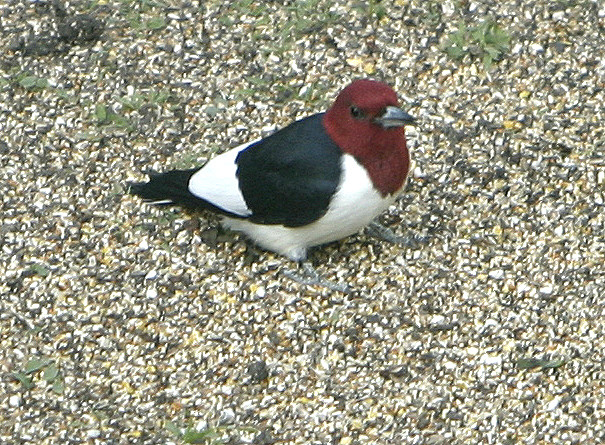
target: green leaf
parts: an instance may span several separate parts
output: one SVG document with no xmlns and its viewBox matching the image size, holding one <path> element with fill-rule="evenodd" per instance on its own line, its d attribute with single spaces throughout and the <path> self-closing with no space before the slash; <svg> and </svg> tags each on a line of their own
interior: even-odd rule
<svg viewBox="0 0 605 445">
<path fill-rule="evenodd" d="M 22 87 L 30 89 L 36 86 L 36 83 L 38 79 L 36 76 L 27 76 L 22 78 L 19 82 L 19 83 Z"/>
<path fill-rule="evenodd" d="M 490 38 L 493 43 L 503 48 L 507 48 L 510 40 L 510 38 L 506 32 L 497 26 L 494 26 Z"/>
<path fill-rule="evenodd" d="M 26 374 L 26 373 L 21 372 L 17 372 L 10 375 L 16 380 L 19 381 L 25 390 L 29 390 L 35 387 L 31 376 Z"/>
<path fill-rule="evenodd" d="M 174 435 L 180 438 L 183 435 L 180 429 L 174 422 L 167 420 L 166 422 L 165 420 L 164 428 L 170 432 Z"/>
<path fill-rule="evenodd" d="M 503 54 L 507 51 L 510 38 L 507 33 L 503 30 L 492 20 L 487 20 L 469 29 L 463 22 L 459 25 L 458 30 L 450 35 L 443 46 L 443 50 L 453 59 L 460 59 L 467 53 L 477 57 L 481 57 L 485 68 L 489 69 L 494 62 L 501 59 Z"/>
<path fill-rule="evenodd" d="M 233 23 L 234 22 L 231 17 L 229 17 L 225 15 L 226 16 L 220 16 L 218 19 L 219 24 L 226 26 L 231 26 Z"/>
<path fill-rule="evenodd" d="M 555 360 L 548 360 L 543 362 L 541 366 L 546 369 L 554 369 L 558 368 L 562 366 L 566 363 L 566 360 L 562 359 L 557 359 Z"/>
<path fill-rule="evenodd" d="M 165 90 L 160 91 L 160 92 L 152 94 L 151 99 L 152 102 L 158 104 L 162 104 L 166 102 L 171 96 L 171 95 L 170 91 L 166 90 Z"/>
<path fill-rule="evenodd" d="M 46 358 L 32 358 L 26 363 L 25 367 L 24 372 L 28 374 L 35 372 L 43 368 L 49 364 L 50 360 Z"/>
<path fill-rule="evenodd" d="M 450 46 L 445 48 L 447 54 L 451 57 L 455 59 L 458 59 L 463 57 L 465 53 L 465 52 L 461 47 L 455 46 Z"/>
<path fill-rule="evenodd" d="M 96 419 L 101 421 L 106 420 L 107 420 L 111 417 L 109 415 L 106 411 L 100 410 L 92 410 L 91 413 Z"/>
<path fill-rule="evenodd" d="M 471 37 L 477 42 L 481 44 L 485 43 L 489 30 L 491 26 L 491 23 L 486 21 L 471 30 Z"/>
<path fill-rule="evenodd" d="M 102 123 L 106 121 L 107 119 L 107 109 L 105 105 L 101 104 L 97 104 L 95 107 L 95 115 L 98 121 Z"/>
<path fill-rule="evenodd" d="M 129 23 L 130 27 L 136 30 L 141 30 L 143 27 L 143 25 L 140 14 L 136 13 L 132 13 L 128 18 Z"/>
<path fill-rule="evenodd" d="M 72 96 L 64 89 L 60 88 L 58 89 L 56 89 L 56 94 L 63 100 L 67 102 L 69 102 L 72 100 Z"/>
<path fill-rule="evenodd" d="M 247 432 L 248 433 L 255 434 L 259 432 L 260 431 L 256 428 L 248 426 L 243 426 L 238 428 L 239 431 Z"/>
<path fill-rule="evenodd" d="M 84 132 L 80 132 L 76 133 L 75 138 L 76 140 L 80 141 L 85 140 L 93 142 L 97 142 L 103 139 L 103 134 L 99 132 L 93 131 L 86 131 Z"/>
<path fill-rule="evenodd" d="M 65 389 L 64 384 L 64 379 L 60 376 L 54 380 L 52 386 L 52 391 L 56 394 L 61 395 L 63 394 Z"/>
<path fill-rule="evenodd" d="M 201 444 L 205 443 L 209 440 L 218 438 L 220 435 L 216 430 L 212 429 L 207 429 L 203 431 L 198 431 L 190 429 L 186 429 L 188 430 L 183 434 L 182 439 L 185 443 L 196 444 Z"/>
<path fill-rule="evenodd" d="M 48 87 L 48 80 L 45 78 L 37 78 L 35 83 L 35 87 L 42 89 Z"/>
<path fill-rule="evenodd" d="M 543 359 L 527 358 L 519 358 L 516 363 L 519 369 L 531 369 L 535 368 L 550 369 L 558 368 L 564 365 L 567 362 L 563 359 L 547 360 Z"/>
<path fill-rule="evenodd" d="M 162 17 L 155 17 L 147 21 L 146 25 L 148 29 L 154 30 L 158 30 L 163 28 L 166 26 L 166 22 L 164 18 Z"/>
<path fill-rule="evenodd" d="M 59 370 L 55 363 L 50 363 L 44 370 L 43 377 L 46 382 L 51 382 L 55 381 L 55 380 L 59 374 Z"/>
<path fill-rule="evenodd" d="M 33 264 L 27 269 L 32 273 L 33 273 L 42 277 L 44 277 L 48 276 L 50 272 L 48 268 L 47 269 L 44 265 L 38 264 Z"/>
<path fill-rule="evenodd" d="M 121 115 L 114 113 L 110 113 L 109 116 L 109 120 L 117 126 L 121 128 L 126 128 L 129 126 L 129 122 L 127 118 Z"/>
<path fill-rule="evenodd" d="M 467 30 L 466 24 L 462 23 L 461 23 L 458 28 L 457 32 L 452 35 L 455 41 L 461 45 L 464 45 L 467 38 L 468 31 Z"/>
<path fill-rule="evenodd" d="M 485 47 L 485 52 L 491 57 L 494 59 L 496 59 L 499 57 L 500 53 L 500 52 L 497 48 L 489 46 L 491 47 Z"/>
<path fill-rule="evenodd" d="M 125 96 L 117 100 L 122 104 L 125 109 L 130 110 L 136 110 L 140 109 L 144 102 L 144 97 L 136 93 L 130 96 Z"/>
</svg>

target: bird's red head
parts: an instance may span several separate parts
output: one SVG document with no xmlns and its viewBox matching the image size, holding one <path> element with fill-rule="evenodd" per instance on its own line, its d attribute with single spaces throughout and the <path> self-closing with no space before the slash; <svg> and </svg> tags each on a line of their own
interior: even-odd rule
<svg viewBox="0 0 605 445">
<path fill-rule="evenodd" d="M 344 152 L 352 155 L 366 168 L 375 187 L 384 195 L 394 193 L 402 187 L 409 170 L 409 154 L 407 149 L 403 125 L 413 122 L 413 117 L 400 109 L 395 91 L 386 84 L 376 81 L 364 79 L 355 81 L 342 90 L 333 105 L 325 114 L 323 121 L 324 127 L 331 138 Z"/>
</svg>

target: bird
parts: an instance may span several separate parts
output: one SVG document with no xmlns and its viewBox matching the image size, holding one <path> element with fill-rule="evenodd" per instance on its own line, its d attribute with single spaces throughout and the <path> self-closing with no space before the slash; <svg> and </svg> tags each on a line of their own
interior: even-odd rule
<svg viewBox="0 0 605 445">
<path fill-rule="evenodd" d="M 262 139 L 240 145 L 212 158 L 201 167 L 159 173 L 150 171 L 148 182 L 129 183 L 129 192 L 140 197 L 146 202 L 158 205 L 178 205 L 189 208 L 210 210 L 221 215 L 223 227 L 243 233 L 258 246 L 300 263 L 306 260 L 310 248 L 348 237 L 368 225 L 391 205 L 404 188 L 410 168 L 410 157 L 403 126 L 414 123 L 415 119 L 400 107 L 396 91 L 381 81 L 358 78 L 342 89 L 329 109 L 298 120 Z"/>
</svg>

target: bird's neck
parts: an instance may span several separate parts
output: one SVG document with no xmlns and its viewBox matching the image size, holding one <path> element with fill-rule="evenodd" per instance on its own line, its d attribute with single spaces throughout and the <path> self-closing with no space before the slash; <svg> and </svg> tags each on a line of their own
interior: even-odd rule
<svg viewBox="0 0 605 445">
<path fill-rule="evenodd" d="M 404 136 L 399 137 L 395 134 L 390 133 L 400 133 L 396 130 L 390 130 L 388 136 L 384 136 L 375 142 L 367 144 L 363 149 L 351 153 L 366 169 L 376 189 L 380 191 L 383 196 L 390 195 L 399 191 L 404 185 L 409 169 L 410 159 Z"/>
</svg>

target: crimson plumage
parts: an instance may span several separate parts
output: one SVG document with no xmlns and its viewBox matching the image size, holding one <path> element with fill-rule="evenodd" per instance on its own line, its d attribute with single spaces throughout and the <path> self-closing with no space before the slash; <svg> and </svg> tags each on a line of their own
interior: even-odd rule
<svg viewBox="0 0 605 445">
<path fill-rule="evenodd" d="M 399 107 L 396 93 L 386 84 L 366 79 L 355 81 L 343 89 L 330 109 L 295 122 L 266 138 L 234 148 L 212 159 L 200 168 L 151 175 L 150 182 L 131 184 L 130 191 L 148 201 L 160 204 L 176 204 L 212 210 L 223 215 L 223 223 L 226 227 L 243 232 L 260 246 L 299 261 L 306 259 L 308 248 L 343 238 L 360 230 L 392 204 L 404 186 L 408 174 L 410 162 L 403 126 L 412 122 L 413 118 Z"/>
</svg>

